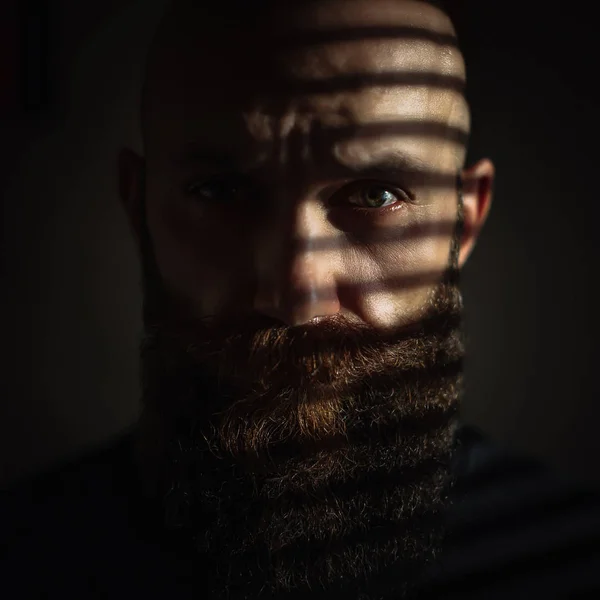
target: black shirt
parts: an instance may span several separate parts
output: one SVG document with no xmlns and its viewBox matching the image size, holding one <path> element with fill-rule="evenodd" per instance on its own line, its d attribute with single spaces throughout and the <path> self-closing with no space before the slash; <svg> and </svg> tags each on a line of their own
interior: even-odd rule
<svg viewBox="0 0 600 600">
<path fill-rule="evenodd" d="M 187 559 L 170 550 L 177 544 L 159 527 L 148 527 L 148 523 L 159 523 L 162 508 L 143 499 L 132 459 L 133 431 L 129 431 L 95 451 L 3 493 L 0 583 L 3 598 L 199 598 L 187 573 Z M 581 485 L 562 480 L 538 462 L 506 453 L 488 441 L 480 431 L 463 425 L 457 433 L 458 447 L 455 465 L 457 480 L 447 518 L 449 534 L 439 563 L 429 571 L 423 597 L 445 599 L 600 598 L 600 494 Z"/>
</svg>

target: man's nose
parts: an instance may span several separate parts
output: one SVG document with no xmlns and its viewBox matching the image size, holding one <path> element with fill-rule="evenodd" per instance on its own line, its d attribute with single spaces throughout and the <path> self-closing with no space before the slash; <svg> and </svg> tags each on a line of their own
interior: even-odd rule
<svg viewBox="0 0 600 600">
<path fill-rule="evenodd" d="M 287 216 L 270 225 L 269 229 L 258 243 L 256 272 L 258 276 L 254 306 L 256 311 L 281 321 L 290 326 L 302 325 L 317 317 L 326 317 L 338 314 L 340 309 L 336 280 L 336 276 L 339 260 L 339 251 L 335 247 L 335 233 L 327 222 L 322 209 L 316 203 L 306 202 Z"/>
</svg>

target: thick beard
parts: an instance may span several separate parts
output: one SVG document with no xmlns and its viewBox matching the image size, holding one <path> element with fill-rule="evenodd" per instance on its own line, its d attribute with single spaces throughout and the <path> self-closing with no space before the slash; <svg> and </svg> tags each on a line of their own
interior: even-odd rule
<svg viewBox="0 0 600 600">
<path fill-rule="evenodd" d="M 417 325 L 384 334 L 343 318 L 312 326 L 289 328 L 252 316 L 193 321 L 174 318 L 153 295 L 146 280 L 146 336 L 142 347 L 143 407 L 138 444 L 142 471 L 153 490 L 164 496 L 167 524 L 183 532 L 193 551 L 201 589 L 217 598 L 286 598 L 331 596 L 366 599 L 407 598 L 413 593 L 421 571 L 437 555 L 443 540 L 443 517 L 452 483 L 451 463 L 462 376 L 463 343 L 460 328 L 461 302 L 456 269 L 451 266 L 431 296 Z"/>
</svg>

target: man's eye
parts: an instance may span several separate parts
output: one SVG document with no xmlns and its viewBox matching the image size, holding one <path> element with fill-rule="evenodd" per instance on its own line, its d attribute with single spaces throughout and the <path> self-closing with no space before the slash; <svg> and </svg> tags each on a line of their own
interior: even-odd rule
<svg viewBox="0 0 600 600">
<path fill-rule="evenodd" d="M 201 182 L 194 182 L 186 186 L 186 193 L 200 200 L 209 202 L 224 203 L 229 203 L 238 200 L 242 191 L 242 182 L 236 177 L 217 177 Z"/>
<path fill-rule="evenodd" d="M 349 197 L 350 203 L 357 205 L 362 208 L 370 208 L 375 209 L 382 208 L 386 208 L 408 199 L 407 194 L 399 190 L 391 189 L 381 185 L 372 184 L 364 186 L 351 193 Z"/>
</svg>

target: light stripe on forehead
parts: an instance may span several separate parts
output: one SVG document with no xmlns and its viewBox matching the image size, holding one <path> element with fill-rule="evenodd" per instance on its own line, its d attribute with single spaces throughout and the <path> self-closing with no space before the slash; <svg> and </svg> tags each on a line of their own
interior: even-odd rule
<svg viewBox="0 0 600 600">
<path fill-rule="evenodd" d="M 227 101 L 234 110 L 237 100 L 245 101 L 247 109 L 252 97 L 261 93 L 259 86 L 271 80 L 274 90 L 262 90 L 269 93 L 278 90 L 282 96 L 344 96 L 368 87 L 393 88 L 427 87 L 433 90 L 461 92 L 464 85 L 464 65 L 456 44 L 452 27 L 447 18 L 428 7 L 417 6 L 420 2 L 393 0 L 324 0 L 310 3 L 285 2 L 285 11 L 279 2 L 265 2 L 260 5 L 283 9 L 281 14 L 266 20 L 271 24 L 278 18 L 278 28 L 262 29 L 259 22 L 251 32 L 246 26 L 243 47 L 236 49 L 239 38 L 233 29 L 219 33 L 213 28 L 210 43 L 201 32 L 209 30 L 210 13 L 194 2 L 177 3 L 194 10 L 188 14 L 172 12 L 170 26 L 165 26 L 160 43 L 155 44 L 154 60 L 169 55 L 170 61 L 158 60 L 168 77 L 160 77 L 158 70 L 154 74 L 154 84 L 146 89 L 154 101 L 169 110 L 181 103 L 165 100 L 177 94 L 177 80 L 186 81 L 179 93 L 184 91 L 188 100 L 197 107 L 198 114 L 209 109 L 203 103 L 219 106 L 219 93 L 228 94 Z M 321 36 L 320 50 L 309 43 L 295 58 L 284 50 L 286 38 L 299 40 L 304 36 Z M 273 137 L 268 128 L 276 125 L 266 116 L 253 115 L 253 135 Z M 159 109 L 152 111 L 145 110 L 144 116 L 152 115 L 154 122 L 159 117 L 164 123 L 163 130 L 171 125 L 169 116 Z M 176 64 L 178 48 L 186 53 L 184 63 L 190 67 L 189 72 Z M 281 62 L 272 77 L 264 58 Z M 228 79 L 238 85 L 227 92 L 222 84 Z M 235 66 L 243 57 L 244 71 L 236 74 Z M 222 7 L 228 6 L 230 11 L 236 8 L 225 0 Z M 260 45 L 268 46 L 268 52 L 257 50 Z M 278 34 L 284 44 L 275 47 Z M 277 110 L 275 114 L 278 120 L 285 111 Z M 444 113 L 456 112 L 455 107 L 449 107 Z M 207 53 L 206 42 L 215 46 Z M 393 39 L 404 31 L 404 39 Z M 251 34 L 256 36 L 256 44 L 251 43 Z M 226 48 L 227 61 L 221 51 Z M 349 35 L 355 36 L 355 41 L 350 41 Z M 220 70 L 214 67 L 222 63 Z"/>
</svg>

